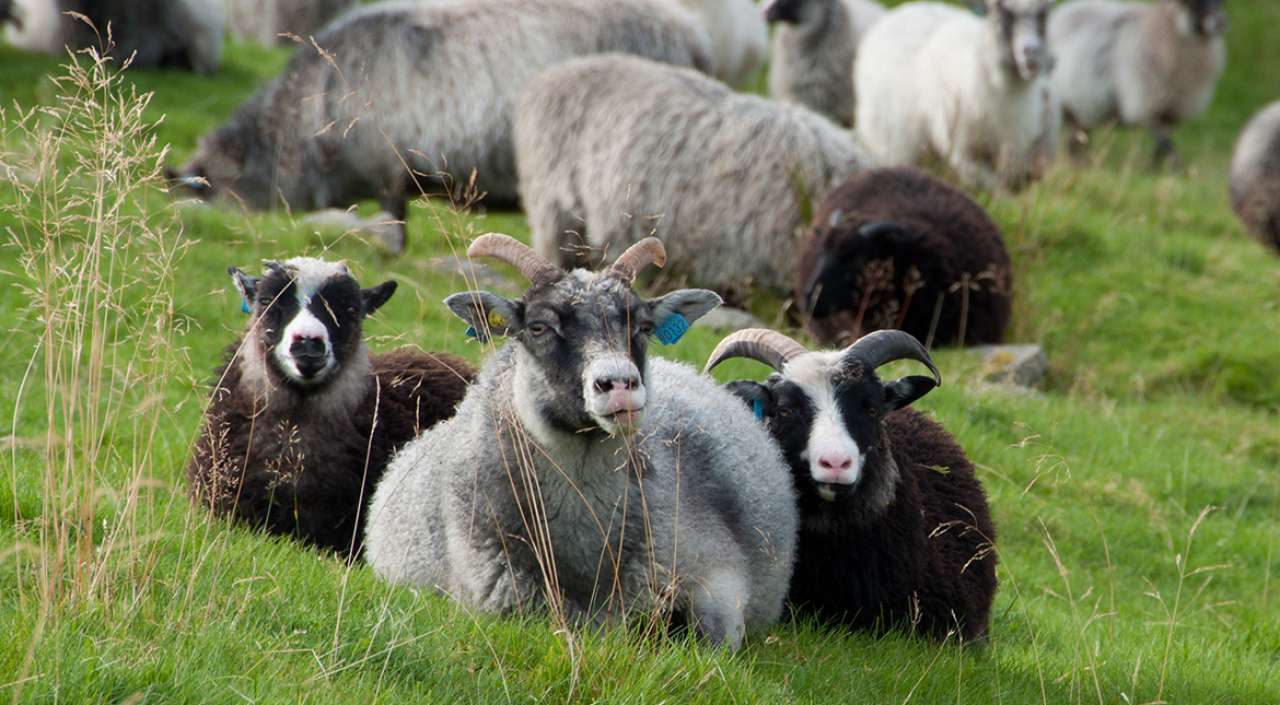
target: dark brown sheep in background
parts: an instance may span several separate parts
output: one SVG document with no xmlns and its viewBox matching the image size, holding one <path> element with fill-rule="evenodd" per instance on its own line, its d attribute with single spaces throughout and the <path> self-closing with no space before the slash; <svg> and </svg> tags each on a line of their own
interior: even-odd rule
<svg viewBox="0 0 1280 705">
<path fill-rule="evenodd" d="M 826 197 L 815 215 L 798 270 L 796 299 L 809 332 L 825 344 L 843 344 L 877 329 L 900 328 L 931 345 L 999 343 L 1003 338 L 1011 314 L 1012 268 L 1000 231 L 981 207 L 959 190 L 912 168 L 872 169 L 852 177 Z"/>
<path fill-rule="evenodd" d="M 188 471 L 191 492 L 197 501 L 221 515 L 229 515 L 273 533 L 289 535 L 353 558 L 358 553 L 363 533 L 363 510 L 393 453 L 422 431 L 453 415 L 474 373 L 462 358 L 403 347 L 386 354 L 370 355 L 361 336 L 362 320 L 388 300 L 396 288 L 393 281 L 363 291 L 343 264 L 299 257 L 283 263 L 268 262 L 265 276 L 254 277 L 232 268 L 233 279 L 252 312 L 246 335 L 229 349 L 226 365 L 221 368 Z"/>
</svg>

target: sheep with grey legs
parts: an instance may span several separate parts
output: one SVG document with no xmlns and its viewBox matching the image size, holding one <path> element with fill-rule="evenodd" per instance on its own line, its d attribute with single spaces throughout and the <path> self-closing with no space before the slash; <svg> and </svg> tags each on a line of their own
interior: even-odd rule
<svg viewBox="0 0 1280 705">
<path fill-rule="evenodd" d="M 292 41 L 286 35 L 291 34 L 304 39 L 317 32 L 331 20 L 357 4 L 357 0 L 228 0 L 228 23 L 231 37 L 241 40 L 249 40 L 264 45 L 282 44 Z"/>
<path fill-rule="evenodd" d="M 15 5 L 23 19 L 21 26 L 8 29 L 9 42 L 28 50 L 60 54 L 68 47 L 75 49 L 90 47 L 108 49 L 119 65 L 131 57 L 133 68 L 155 67 L 188 70 L 204 74 L 214 73 L 221 63 L 225 14 L 224 0 L 16 0 Z"/>
<path fill-rule="evenodd" d="M 1201 115 L 1209 106 L 1226 61 L 1223 34 L 1228 26 L 1222 0 L 1156 0 L 1142 3 L 1119 0 L 1076 0 L 1064 4 L 1051 14 L 1048 35 L 1059 61 L 1051 80 L 1071 133 L 1072 154 L 1083 158 L 1088 130 L 1112 120 L 1149 129 L 1156 141 L 1155 164 L 1178 157 L 1170 135 L 1173 126 Z"/>
<path fill-rule="evenodd" d="M 1271 104 L 1252 118 L 1242 131 L 1236 143 L 1230 171 L 1230 193 L 1232 205 L 1237 215 L 1250 231 L 1275 250 L 1280 251 L 1280 101 Z"/>
<path fill-rule="evenodd" d="M 1053 60 L 1044 35 L 1051 0 L 985 0 L 987 17 L 979 17 L 966 10 L 933 2 L 908 3 L 891 11 L 868 31 L 859 47 L 855 76 L 858 133 L 883 166 L 911 166 L 933 158 L 949 164 L 966 184 L 990 189 L 1019 188 L 1038 176 L 1053 155 L 1060 118 L 1047 75 Z"/>
<path fill-rule="evenodd" d="M 266 273 L 258 278 L 231 267 L 232 277 L 251 314 L 246 334 L 229 349 L 226 364 L 220 369 L 188 470 L 191 493 L 202 506 L 273 533 L 291 536 L 347 556 L 359 551 L 366 499 L 394 451 L 423 430 L 452 415 L 473 373 L 461 358 L 404 347 L 384 354 L 369 354 L 362 336 L 362 321 L 388 300 L 396 288 L 394 280 L 363 290 L 344 264 L 296 257 L 283 263 L 266 262 Z"/>
<path fill-rule="evenodd" d="M 964 641 L 984 639 L 996 590 L 995 530 L 982 486 L 963 450 L 942 426 L 907 406 L 942 383 L 937 368 L 919 341 L 902 331 L 876 331 L 840 351 L 812 352 L 778 332 L 757 329 L 736 332 L 719 343 L 706 368 L 738 356 L 762 361 L 777 371 L 763 384 L 744 379 L 727 385 L 755 412 L 781 446 L 797 485 L 801 522 L 796 565 L 787 601 L 800 613 L 857 628 L 915 630 L 939 640 L 954 634 Z M 882 382 L 875 373 L 880 366 L 899 360 L 915 360 L 927 366 L 934 377 L 910 376 Z"/>
<path fill-rule="evenodd" d="M 735 93 L 720 83 L 695 72 L 633 57 L 613 55 L 577 59 L 540 74 L 521 97 L 515 129 L 520 186 L 536 249 L 544 258 L 567 265 L 591 259 L 591 251 L 618 251 L 654 233 L 665 241 L 677 273 L 728 296 L 745 294 L 752 286 L 788 290 L 796 259 L 796 230 L 805 224 L 804 203 L 820 201 L 836 184 L 868 163 L 863 150 L 848 132 L 806 108 Z"/>
<path fill-rule="evenodd" d="M 470 607 L 497 613 L 549 607 L 576 623 L 605 624 L 667 608 L 714 643 L 736 649 L 747 630 L 766 627 L 778 618 L 789 579 L 796 527 L 794 498 L 785 466 L 771 439 L 736 399 L 688 366 L 648 356 L 648 338 L 656 334 L 669 341 L 721 301 L 712 291 L 685 289 L 646 301 L 631 289 L 638 271 L 666 260 L 660 241 L 647 239 L 627 250 L 605 272 L 563 271 L 510 237 L 489 234 L 474 241 L 468 252 L 471 257 L 490 256 L 515 265 L 532 285 L 519 300 L 509 300 L 484 291 L 455 294 L 445 302 L 483 340 L 494 334 L 512 339 L 488 360 L 454 418 L 429 431 L 399 453 L 378 486 L 370 510 L 365 556 L 377 574 L 388 580 L 438 589 Z"/>
<path fill-rule="evenodd" d="M 769 70 L 769 93 L 776 99 L 798 103 L 845 125 L 853 125 L 855 100 L 853 81 L 853 69 L 858 43 L 869 28 L 887 12 L 883 6 L 871 0 L 771 0 L 765 7 L 765 18 L 776 26 Z"/>
<path fill-rule="evenodd" d="M 407 199 L 423 191 L 451 190 L 457 200 L 465 200 L 472 184 L 492 202 L 515 202 L 516 184 L 510 127 L 517 95 L 537 72 L 575 56 L 606 51 L 630 52 L 669 62 L 707 67 L 707 36 L 690 14 L 671 3 L 641 0 L 477 0 L 470 2 L 383 2 L 350 12 L 314 38 L 321 51 L 310 45 L 300 46 L 281 75 L 237 110 L 227 123 L 202 139 L 193 158 L 174 175 L 176 183 L 209 198 L 224 194 L 256 210 L 284 205 L 296 211 L 348 206 L 364 198 L 375 198 L 398 221 L 404 221 Z M 403 224 L 383 243 L 397 253 L 405 245 Z"/>
</svg>

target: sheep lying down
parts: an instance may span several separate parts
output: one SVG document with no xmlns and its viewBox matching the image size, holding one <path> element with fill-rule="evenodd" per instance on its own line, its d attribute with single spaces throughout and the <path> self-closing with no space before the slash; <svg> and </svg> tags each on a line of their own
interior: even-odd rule
<svg viewBox="0 0 1280 705">
<path fill-rule="evenodd" d="M 376 573 L 390 581 L 439 589 L 470 608 L 501 613 L 532 609 L 559 609 L 574 623 L 609 624 L 644 614 L 673 614 L 713 642 L 735 649 L 749 630 L 767 627 L 779 618 L 791 570 L 796 528 L 794 495 L 779 450 L 739 401 L 690 367 L 647 355 L 650 336 L 669 340 L 721 301 L 712 291 L 686 289 L 645 300 L 630 288 L 637 270 L 666 258 L 656 238 L 637 243 L 604 272 L 562 271 L 510 237 L 490 235 L 476 240 L 468 254 L 494 256 L 517 265 L 533 285 L 520 299 L 510 300 L 485 292 L 464 292 L 445 300 L 452 310 L 472 326 L 477 337 L 506 336 L 511 340 L 488 359 L 454 419 L 429 430 L 399 453 L 376 490 L 370 509 L 365 555 Z"/>
</svg>

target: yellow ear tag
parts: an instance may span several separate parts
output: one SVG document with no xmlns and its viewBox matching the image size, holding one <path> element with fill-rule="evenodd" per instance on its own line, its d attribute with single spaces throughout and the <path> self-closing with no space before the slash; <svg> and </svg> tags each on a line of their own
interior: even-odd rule
<svg viewBox="0 0 1280 705">
<path fill-rule="evenodd" d="M 488 315 L 488 322 L 491 328 L 501 328 L 506 326 L 507 319 L 497 311 L 490 311 Z"/>
</svg>

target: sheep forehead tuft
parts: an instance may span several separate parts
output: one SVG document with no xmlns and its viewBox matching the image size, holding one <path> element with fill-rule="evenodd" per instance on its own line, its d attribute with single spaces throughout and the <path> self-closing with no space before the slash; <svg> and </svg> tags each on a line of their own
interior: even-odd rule
<svg viewBox="0 0 1280 705">
<path fill-rule="evenodd" d="M 345 264 L 341 262 L 332 262 L 310 257 L 295 257 L 282 263 L 285 271 L 293 277 L 299 297 L 308 296 L 319 290 L 324 283 L 334 278 L 345 277 L 350 278 L 351 274 Z"/>
<path fill-rule="evenodd" d="M 837 375 L 848 371 L 841 363 L 844 351 L 821 351 L 807 353 L 792 360 L 783 367 L 782 373 L 784 378 L 798 386 L 812 397 L 829 392 L 833 378 Z"/>
</svg>

